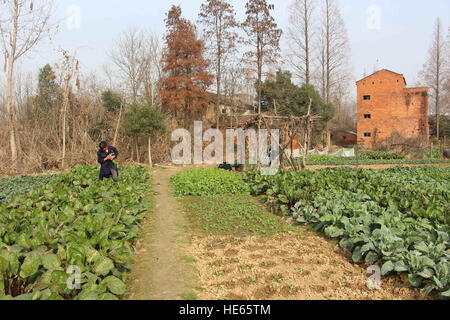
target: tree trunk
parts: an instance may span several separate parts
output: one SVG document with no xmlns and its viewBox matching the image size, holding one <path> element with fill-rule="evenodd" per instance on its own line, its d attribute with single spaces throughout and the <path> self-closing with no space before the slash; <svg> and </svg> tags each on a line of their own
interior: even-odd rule
<svg viewBox="0 0 450 320">
<path fill-rule="evenodd" d="M 139 137 L 136 137 L 136 141 L 135 139 L 136 145 L 136 159 L 139 164 L 140 162 L 139 147 Z"/>
<path fill-rule="evenodd" d="M 221 62 L 221 58 L 219 57 L 218 56 L 218 61 L 217 88 L 216 106 L 217 114 L 217 120 L 216 118 L 217 124 L 217 129 L 220 129 L 220 120 L 221 110 L 220 106 L 221 102 L 221 65 L 220 67 Z"/>
<path fill-rule="evenodd" d="M 310 59 L 309 40 L 309 26 L 310 22 L 309 15 L 308 16 L 309 11 L 308 2 L 304 0 L 304 15 L 305 27 L 304 31 L 305 41 L 305 82 L 308 86 L 310 83 Z"/>
<path fill-rule="evenodd" d="M 151 138 L 149 135 L 148 140 L 148 149 L 149 165 L 151 169 L 153 166 L 151 151 Z"/>
<path fill-rule="evenodd" d="M 10 137 L 11 160 L 14 168 L 18 167 L 17 166 L 18 155 L 17 142 L 16 138 L 17 138 L 15 119 L 16 111 L 15 101 L 14 94 L 14 59 L 10 56 L 8 64 L 7 89 L 7 98 L 6 105 L 7 103 L 8 122 Z"/>
<path fill-rule="evenodd" d="M 16 110 L 14 92 L 14 70 L 16 54 L 17 39 L 18 29 L 19 5 L 16 1 L 14 4 L 12 24 L 13 24 L 13 28 L 10 34 L 11 37 L 9 41 L 11 49 L 9 53 L 8 60 L 7 89 L 6 106 L 7 104 L 8 121 L 10 136 L 11 160 L 14 168 L 17 168 L 18 153 L 17 142 L 17 136 L 15 120 L 16 116 Z"/>
<path fill-rule="evenodd" d="M 64 97 L 62 113 L 62 153 L 61 168 L 65 170 L 66 163 L 65 158 L 66 160 L 66 136 L 67 128 L 66 130 L 67 122 L 67 113 L 69 101 L 69 87 L 70 79 L 68 76 L 65 80 Z"/>
<path fill-rule="evenodd" d="M 119 117 L 118 118 L 115 131 L 113 142 L 113 146 L 116 146 L 120 125 L 123 109 L 123 102 L 120 107 Z"/>
<path fill-rule="evenodd" d="M 438 78 L 438 81 L 436 93 L 436 107 L 435 105 L 436 113 L 436 136 L 439 141 L 440 135 L 440 110 L 439 106 L 440 102 L 440 96 L 439 83 L 440 81 L 439 76 L 438 74 L 437 80 Z M 439 71 L 437 72 L 439 73 Z"/>
<path fill-rule="evenodd" d="M 304 170 L 306 169 L 308 154 L 309 149 L 310 145 L 311 116 L 312 101 L 312 97 L 310 99 L 306 121 L 306 125 L 304 139 L 304 153 L 302 158 L 301 169 Z"/>
</svg>

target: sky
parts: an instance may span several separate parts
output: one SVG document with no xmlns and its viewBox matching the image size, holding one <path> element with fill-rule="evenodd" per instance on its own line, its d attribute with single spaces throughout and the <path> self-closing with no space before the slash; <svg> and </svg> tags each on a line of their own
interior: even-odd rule
<svg viewBox="0 0 450 320">
<path fill-rule="evenodd" d="M 446 31 L 450 24 L 450 0 L 339 0 L 340 6 L 350 42 L 354 80 L 362 78 L 364 73 L 371 74 L 373 70 L 385 68 L 404 74 L 409 85 L 417 84 L 419 72 L 426 59 L 436 18 L 441 17 Z M 109 63 L 107 52 L 120 32 L 132 26 L 149 30 L 163 34 L 165 14 L 173 3 L 181 5 L 184 17 L 196 21 L 202 0 L 84 0 L 57 0 L 54 17 L 60 24 L 59 31 L 53 39 L 42 44 L 22 62 L 20 70 L 36 72 L 36 69 L 47 63 L 54 63 L 58 61 L 58 49 L 63 48 L 76 53 L 81 62 L 82 72 L 99 72 L 104 64 Z M 274 16 L 279 26 L 286 31 L 288 26 L 288 8 L 293 0 L 272 0 L 271 3 L 275 4 Z M 245 0 L 229 0 L 234 6 L 239 18 L 243 21 L 245 10 Z"/>
</svg>

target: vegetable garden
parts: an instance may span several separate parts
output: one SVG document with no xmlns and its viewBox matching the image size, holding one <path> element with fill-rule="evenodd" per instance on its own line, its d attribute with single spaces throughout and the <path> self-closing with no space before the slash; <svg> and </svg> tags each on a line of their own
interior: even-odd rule
<svg viewBox="0 0 450 320">
<path fill-rule="evenodd" d="M 446 168 L 425 167 L 427 168 L 396 168 L 382 171 L 351 169 L 328 169 L 317 171 L 291 172 L 287 171 L 274 176 L 263 176 L 257 171 L 247 173 L 245 179 L 250 184 L 253 195 L 264 195 L 265 201 L 274 211 L 279 212 L 297 222 L 311 224 L 318 231 L 333 239 L 338 239 L 340 246 L 352 252 L 353 262 L 369 265 L 380 264 L 382 276 L 397 273 L 406 274 L 411 287 L 422 288 L 423 293 L 428 294 L 436 292 L 444 296 L 450 296 L 449 270 L 450 266 L 449 240 L 450 228 L 450 170 Z"/>
<path fill-rule="evenodd" d="M 188 220 L 200 235 L 213 236 L 270 236 L 276 234 L 301 234 L 303 229 L 287 225 L 274 215 L 267 212 L 251 195 L 262 198 L 271 212 L 282 216 L 293 224 L 309 225 L 325 237 L 338 241 L 340 246 L 350 252 L 353 262 L 362 266 L 379 265 L 382 275 L 403 279 L 410 286 L 428 295 L 450 296 L 450 167 L 399 167 L 383 170 L 340 168 L 296 172 L 284 170 L 273 176 L 262 175 L 259 170 L 241 174 L 215 169 L 185 170 L 171 177 L 174 194 L 185 209 Z M 25 177 L 1 179 L 0 208 L 0 299 L 60 300 L 64 299 L 91 300 L 104 299 L 110 300 L 123 298 L 141 223 L 152 206 L 147 169 L 137 167 L 122 167 L 120 183 L 97 180 L 98 168 L 79 165 L 69 173 L 55 176 Z M 73 280 L 78 279 L 79 287 Z"/>
<path fill-rule="evenodd" d="M 147 214 L 148 204 L 145 200 L 148 193 L 148 175 L 146 169 L 135 167 L 123 167 L 121 181 L 117 184 L 107 181 L 97 182 L 98 168 L 86 166 L 79 166 L 71 172 L 54 178 L 44 186 L 40 186 L 21 197 L 17 196 L 6 204 L 0 204 L 0 299 L 47 299 L 51 300 L 72 299 L 119 299 L 125 292 L 125 284 L 130 261 L 134 252 L 133 246 L 137 238 L 139 224 Z M 79 272 L 80 286 L 67 286 L 70 281 L 69 269 Z"/>
</svg>

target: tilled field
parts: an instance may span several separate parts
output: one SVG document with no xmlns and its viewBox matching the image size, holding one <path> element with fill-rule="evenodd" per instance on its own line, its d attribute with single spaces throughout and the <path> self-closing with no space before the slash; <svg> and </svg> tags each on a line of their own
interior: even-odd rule
<svg viewBox="0 0 450 320">
<path fill-rule="evenodd" d="M 369 290 L 366 285 L 370 274 L 366 274 L 366 269 L 361 266 L 351 263 L 343 251 L 337 246 L 312 233 L 306 235 L 292 234 L 280 234 L 269 238 L 249 237 L 240 238 L 231 236 L 217 237 L 195 238 L 193 242 L 191 255 L 197 258 L 196 267 L 199 272 L 203 290 L 199 295 L 199 299 L 254 300 L 336 300 L 415 300 L 428 298 L 417 291 L 409 288 L 407 280 L 403 282 L 399 277 L 383 278 L 380 290 Z"/>
</svg>

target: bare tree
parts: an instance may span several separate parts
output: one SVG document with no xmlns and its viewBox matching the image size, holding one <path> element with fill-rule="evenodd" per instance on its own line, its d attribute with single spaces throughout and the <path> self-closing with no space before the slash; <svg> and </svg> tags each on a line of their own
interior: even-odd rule
<svg viewBox="0 0 450 320">
<path fill-rule="evenodd" d="M 247 17 L 242 26 L 248 37 L 246 43 L 253 48 L 252 50 L 247 52 L 245 56 L 249 57 L 256 66 L 257 70 L 257 79 L 256 88 L 257 86 L 258 113 L 261 113 L 261 91 L 263 71 L 264 66 L 275 62 L 275 58 L 279 56 L 280 45 L 280 41 L 282 30 L 278 28 L 276 23 L 270 12 L 270 11 L 274 9 L 274 5 L 268 4 L 266 0 L 249 0 L 246 5 L 246 13 Z"/>
<path fill-rule="evenodd" d="M 162 56 L 162 47 L 160 37 L 157 33 L 149 32 L 146 37 L 147 43 L 146 55 L 149 61 L 147 65 L 147 72 L 145 73 L 143 82 L 145 98 L 148 104 L 152 106 L 160 105 L 158 94 L 159 90 L 159 85 L 162 74 L 162 66 L 161 62 Z"/>
<path fill-rule="evenodd" d="M 76 56 L 70 55 L 67 51 L 63 50 L 62 51 L 63 58 L 61 66 L 62 70 L 63 90 L 63 102 L 61 112 L 61 135 L 62 139 L 61 158 L 61 168 L 64 169 L 66 164 L 67 126 L 68 111 L 70 106 L 70 95 L 72 91 L 74 83 L 79 89 L 80 85 L 80 81 L 78 76 L 79 68 L 79 61 L 74 57 Z"/>
<path fill-rule="evenodd" d="M 15 66 L 17 61 L 31 50 L 52 31 L 53 27 L 50 22 L 50 18 L 52 13 L 52 1 L 16 0 L 4 0 L 0 2 L 0 45 L 5 58 L 4 65 L 4 71 L 7 72 L 6 108 L 7 110 L 10 139 L 11 159 L 14 167 L 17 165 L 18 155 L 18 138 L 16 128 L 16 101 L 14 95 L 14 84 Z"/>
<path fill-rule="evenodd" d="M 148 40 L 145 33 L 135 28 L 130 28 L 123 32 L 115 43 L 113 48 L 109 55 L 115 65 L 126 80 L 131 92 L 131 98 L 133 103 L 136 103 L 145 78 L 148 71 L 151 60 L 148 54 Z"/>
<path fill-rule="evenodd" d="M 332 102 L 332 93 L 336 87 L 344 82 L 348 82 L 350 77 L 349 66 L 350 57 L 349 54 L 350 50 L 348 40 L 347 31 L 336 0 L 323 0 L 322 19 L 319 34 L 319 65 L 320 75 L 319 86 L 321 90 L 322 98 L 328 103 Z"/>
<path fill-rule="evenodd" d="M 446 66 L 448 59 L 448 55 L 447 46 L 444 39 L 444 31 L 441 20 L 442 19 L 438 18 L 436 20 L 434 33 L 432 43 L 428 54 L 428 58 L 420 73 L 420 77 L 425 85 L 429 86 L 432 90 L 431 96 L 434 107 L 436 119 L 436 136 L 440 138 L 440 119 L 443 90 L 445 80 Z"/>
<path fill-rule="evenodd" d="M 201 11 L 199 15 L 199 22 L 204 26 L 203 30 L 207 48 L 210 52 L 215 73 L 216 81 L 216 96 L 217 128 L 219 128 L 219 124 L 221 109 L 220 110 L 222 90 L 223 70 L 228 56 L 236 51 L 236 42 L 239 36 L 235 30 L 238 25 L 235 12 L 232 6 L 226 0 L 207 0 L 201 7 Z"/>
<path fill-rule="evenodd" d="M 314 28 L 313 14 L 315 9 L 313 0 L 295 0 L 290 9 L 288 36 L 289 42 L 289 52 L 288 59 L 295 71 L 295 73 L 302 83 L 310 84 L 311 80 L 311 71 L 313 46 Z"/>
<path fill-rule="evenodd" d="M 445 97 L 446 97 L 444 105 L 447 106 L 443 111 L 444 115 L 449 116 L 450 110 L 450 58 L 447 58 L 447 63 L 445 73 L 445 88 L 444 86 L 445 93 Z M 446 47 L 447 45 L 447 54 L 450 54 L 450 27 L 448 27 L 447 38 Z"/>
</svg>

